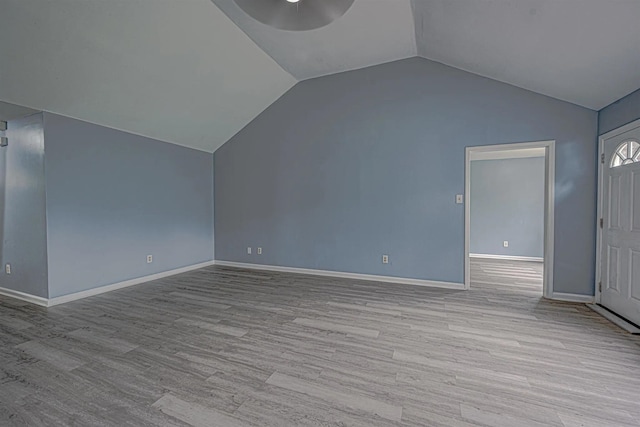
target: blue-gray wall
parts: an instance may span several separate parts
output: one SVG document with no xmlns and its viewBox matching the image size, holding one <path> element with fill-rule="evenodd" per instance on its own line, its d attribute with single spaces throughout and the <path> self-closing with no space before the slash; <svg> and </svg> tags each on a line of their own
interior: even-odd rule
<svg viewBox="0 0 640 427">
<path fill-rule="evenodd" d="M 56 115 L 45 113 L 45 129 L 49 279 L 50 298 L 211 260 L 213 256 L 213 159 L 211 154 L 178 146 Z M 147 254 L 153 254 L 153 263 L 146 264 Z"/>
<path fill-rule="evenodd" d="M 471 162 L 470 221 L 470 252 L 476 254 L 505 255 L 543 258 L 544 250 L 544 205 L 545 161 L 544 157 L 531 158 L 504 159 L 494 160 L 477 160 Z M 509 242 L 507 249 L 502 245 L 505 240 Z"/>
<path fill-rule="evenodd" d="M 595 179 L 597 112 L 420 58 L 414 58 L 305 81 L 297 84 L 215 153 L 215 203 L 216 259 L 224 260 L 458 282 L 463 282 L 464 234 L 464 206 L 455 204 L 455 194 L 464 193 L 464 150 L 466 146 L 555 139 L 557 143 L 554 282 L 556 291 L 593 295 L 595 230 Z M 264 255 L 246 255 L 246 246 L 263 246 Z M 380 255 L 389 253 L 391 262 L 384 266 Z"/>
<path fill-rule="evenodd" d="M 2 221 L 2 240 L 0 282 L 0 287 L 46 298 L 48 294 L 47 281 L 47 255 L 46 232 L 45 197 L 43 115 L 39 113 L 30 116 L 9 121 L 6 135 L 9 139 L 9 147 L 0 147 L 0 170 L 3 197 L 0 217 Z M 4 268 L 7 263 L 11 263 L 11 274 L 6 276 Z"/>
<path fill-rule="evenodd" d="M 599 134 L 603 134 L 633 121 L 640 119 L 640 89 L 615 102 L 603 109 L 599 112 Z"/>
</svg>

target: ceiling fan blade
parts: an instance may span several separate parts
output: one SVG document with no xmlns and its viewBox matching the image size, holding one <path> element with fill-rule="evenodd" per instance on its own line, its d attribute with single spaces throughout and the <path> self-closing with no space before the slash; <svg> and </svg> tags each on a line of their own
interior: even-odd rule
<svg viewBox="0 0 640 427">
<path fill-rule="evenodd" d="M 304 31 L 319 28 L 327 25 L 344 14 L 353 4 L 354 0 L 301 0 L 296 3 L 292 3 L 285 0 L 235 0 L 236 4 L 251 17 L 265 24 L 279 29 L 293 31 Z"/>
</svg>

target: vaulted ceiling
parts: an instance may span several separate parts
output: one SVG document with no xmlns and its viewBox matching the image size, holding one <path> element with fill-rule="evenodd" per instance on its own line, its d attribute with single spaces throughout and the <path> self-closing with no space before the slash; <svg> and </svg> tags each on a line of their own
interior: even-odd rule
<svg viewBox="0 0 640 427">
<path fill-rule="evenodd" d="M 296 80 L 253 42 L 209 0 L 176 1 L 172 0 L 2 0 L 0 13 L 0 100 L 56 113 L 202 150 L 213 151 L 295 84 Z"/>
<path fill-rule="evenodd" d="M 278 30 L 256 21 L 240 9 L 233 0 L 211 0 L 259 46 L 286 70 L 298 80 L 302 80 L 415 56 L 417 55 L 416 41 L 410 0 L 356 0 L 346 14 L 329 25 L 315 30 L 298 32 Z"/>
<path fill-rule="evenodd" d="M 414 8 L 419 55 L 427 58 L 595 110 L 599 110 L 640 87 L 640 0 L 481 0 L 477 1 L 459 0 L 414 0 Z"/>
<path fill-rule="evenodd" d="M 269 27 L 248 16 L 231 0 L 110 0 L 3 0 L 0 15 L 0 100 L 64 115 L 207 151 L 214 151 L 298 81 L 418 55 L 531 90 L 597 110 L 640 87 L 640 1 L 629 0 L 356 0 L 347 13 L 326 27 L 304 32 L 290 32 Z"/>
</svg>

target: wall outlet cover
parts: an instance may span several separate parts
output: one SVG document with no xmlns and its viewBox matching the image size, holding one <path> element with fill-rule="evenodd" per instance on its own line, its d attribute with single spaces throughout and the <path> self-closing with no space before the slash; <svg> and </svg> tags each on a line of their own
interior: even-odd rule
<svg viewBox="0 0 640 427">
<path fill-rule="evenodd" d="M 6 274 L 11 274 L 11 266 L 10 264 L 6 264 L 5 266 L 5 270 Z"/>
<path fill-rule="evenodd" d="M 260 255 L 262 254 L 262 249 L 263 248 L 259 247 L 257 249 L 257 254 Z"/>
<path fill-rule="evenodd" d="M 508 246 L 509 248 L 509 242 L 507 241 L 503 241 L 503 247 L 507 248 Z"/>
<path fill-rule="evenodd" d="M 251 247 L 247 247 L 247 254 L 250 254 L 248 255 L 252 254 L 252 249 Z"/>
<path fill-rule="evenodd" d="M 153 256 L 151 255 L 147 255 L 147 263 L 152 263 L 153 261 Z"/>
<path fill-rule="evenodd" d="M 383 264 L 387 264 L 389 263 L 389 259 L 388 255 L 382 255 L 382 262 Z"/>
</svg>

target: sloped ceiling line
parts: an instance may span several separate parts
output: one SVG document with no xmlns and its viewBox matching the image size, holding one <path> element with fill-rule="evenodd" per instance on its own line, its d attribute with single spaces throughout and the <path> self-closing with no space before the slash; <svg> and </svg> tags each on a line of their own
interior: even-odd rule
<svg viewBox="0 0 640 427">
<path fill-rule="evenodd" d="M 595 110 L 599 110 L 639 88 L 640 84 L 640 2 L 633 0 L 619 0 L 608 2 L 597 0 L 491 0 L 412 0 L 416 31 L 418 55 L 438 62 Z"/>
<path fill-rule="evenodd" d="M 185 3 L 172 0 L 138 0 L 134 2 L 14 0 L 4 0 L 0 17 L 0 39 L 11 41 L 0 45 L 0 100 L 55 113 L 205 151 L 215 151 L 300 80 L 346 71 L 406 58 L 419 56 L 573 103 L 598 110 L 640 87 L 640 24 L 640 2 L 636 0 L 605 2 L 598 0 L 357 0 L 343 16 L 321 29 L 297 32 L 274 29 L 247 16 L 232 0 L 193 0 Z"/>
<path fill-rule="evenodd" d="M 341 17 L 324 27 L 308 31 L 287 31 L 274 28 L 255 20 L 247 14 L 232 0 L 211 0 L 262 49 L 287 71 L 298 81 L 412 57 L 417 55 L 416 41 L 413 16 L 411 8 L 411 0 L 356 0 L 349 10 Z"/>
<path fill-rule="evenodd" d="M 137 0 L 133 2 L 120 2 L 61 0 L 54 2 L 38 0 L 5 0 L 0 15 L 0 39 L 9 42 L 0 44 L 0 100 L 51 112 L 205 151 L 213 152 L 295 84 L 296 80 L 258 47 L 209 0 L 178 2 L 171 0 Z"/>
</svg>

